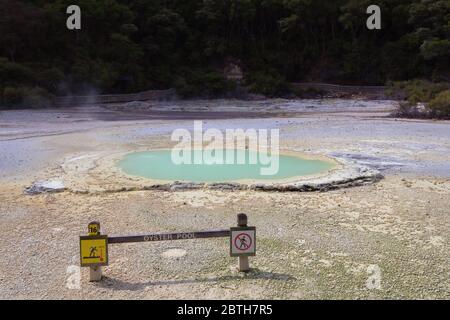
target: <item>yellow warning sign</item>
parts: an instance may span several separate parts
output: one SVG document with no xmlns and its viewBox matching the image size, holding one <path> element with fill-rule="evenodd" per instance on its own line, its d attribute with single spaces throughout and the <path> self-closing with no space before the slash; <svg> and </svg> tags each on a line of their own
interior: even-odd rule
<svg viewBox="0 0 450 320">
<path fill-rule="evenodd" d="M 80 263 L 82 267 L 87 266 L 104 266 L 108 264 L 108 240 L 107 235 L 98 235 L 96 236 L 80 236 Z"/>
</svg>

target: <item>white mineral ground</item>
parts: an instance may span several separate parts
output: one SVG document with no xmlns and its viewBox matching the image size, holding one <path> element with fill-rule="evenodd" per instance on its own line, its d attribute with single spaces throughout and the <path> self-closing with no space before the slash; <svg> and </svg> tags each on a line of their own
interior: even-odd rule
<svg viewBox="0 0 450 320">
<path fill-rule="evenodd" d="M 450 298 L 450 122 L 395 119 L 387 116 L 396 104 L 390 101 L 336 100 L 273 100 L 251 101 L 218 100 L 214 101 L 152 102 L 40 110 L 0 111 L 0 298 L 80 298 L 85 299 L 134 298 L 154 299 L 253 298 L 299 299 L 308 298 Z M 204 128 L 279 128 L 281 148 L 313 156 L 328 156 L 342 163 L 342 168 L 366 168 L 371 172 L 379 172 L 385 177 L 378 182 L 368 181 L 359 186 L 320 192 L 279 192 L 275 191 L 190 189 L 182 191 L 164 190 L 145 190 L 146 182 L 141 179 L 125 176 L 114 165 L 114 159 L 129 151 L 171 147 L 170 134 L 174 128 L 192 128 L 193 119 L 204 120 Z M 104 280 L 99 283 L 88 283 L 88 269 L 82 268 L 80 288 L 76 289 L 76 268 L 79 264 L 79 235 L 86 234 L 87 224 L 92 220 L 100 220 L 104 234 L 115 235 L 155 232 L 207 230 L 234 227 L 238 212 L 248 213 L 249 224 L 257 227 L 257 256 L 250 258 L 251 272 L 245 275 L 235 272 L 236 258 L 230 258 L 228 238 L 110 245 L 110 265 L 104 268 Z M 23 191 L 32 185 L 35 191 L 62 191 L 57 193 L 47 192 L 29 195 Z"/>
</svg>

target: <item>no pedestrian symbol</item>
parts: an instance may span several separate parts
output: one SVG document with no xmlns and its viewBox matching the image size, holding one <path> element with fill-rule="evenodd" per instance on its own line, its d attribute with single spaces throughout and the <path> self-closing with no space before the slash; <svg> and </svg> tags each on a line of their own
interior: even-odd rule
<svg viewBox="0 0 450 320">
<path fill-rule="evenodd" d="M 231 256 L 251 256 L 255 255 L 256 251 L 256 239 L 255 235 L 256 231 L 254 227 L 239 227 L 235 228 L 231 228 L 230 247 L 230 252 Z"/>
</svg>

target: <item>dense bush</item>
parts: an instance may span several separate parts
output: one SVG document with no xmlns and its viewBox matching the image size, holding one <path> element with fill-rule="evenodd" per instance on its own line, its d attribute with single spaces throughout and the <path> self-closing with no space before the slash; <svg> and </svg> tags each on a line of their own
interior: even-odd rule
<svg viewBox="0 0 450 320">
<path fill-rule="evenodd" d="M 411 81 L 401 82 L 394 83 L 389 91 L 391 92 L 402 91 L 406 100 L 400 103 L 396 114 L 399 116 L 414 117 L 435 117 L 439 118 L 448 117 L 448 94 L 450 87 L 449 83 L 435 83 L 423 80 L 415 80 Z"/>
<path fill-rule="evenodd" d="M 1 100 L 3 105 L 10 106 L 17 105 L 23 102 L 23 101 L 25 94 L 23 89 L 21 88 L 12 87 L 8 86 L 9 87 L 5 87 L 1 95 Z"/>
<path fill-rule="evenodd" d="M 269 72 L 257 72 L 249 73 L 246 77 L 245 81 L 249 88 L 250 92 L 261 94 L 270 97 L 286 95 L 292 91 L 289 84 L 284 77 L 279 74 L 275 71 Z"/>
<path fill-rule="evenodd" d="M 214 70 L 195 70 L 187 69 L 175 80 L 174 85 L 178 95 L 185 98 L 190 98 L 195 96 L 210 97 L 218 97 L 235 88 L 233 82 L 227 81 L 222 73 Z"/>
<path fill-rule="evenodd" d="M 12 85 L 23 84 L 29 84 L 35 82 L 35 75 L 33 71 L 28 67 L 18 63 L 14 63 L 3 57 L 0 57 L 0 86 Z"/>
<path fill-rule="evenodd" d="M 296 97 L 304 99 L 311 99 L 320 98 L 324 97 L 327 93 L 326 91 L 319 89 L 311 87 L 307 88 L 300 88 L 293 86 L 292 91 L 292 92 Z"/>
<path fill-rule="evenodd" d="M 436 97 L 431 100 L 427 106 L 427 107 L 432 115 L 433 116 L 441 118 L 450 118 L 450 90 L 445 90 L 447 91 L 440 92 Z"/>
<path fill-rule="evenodd" d="M 55 68 L 44 69 L 38 68 L 33 68 L 19 63 L 11 62 L 8 59 L 0 57 L 0 107 L 14 108 L 31 107 L 45 107 L 51 105 L 53 100 L 53 95 L 48 92 L 57 92 L 58 84 L 64 77 L 61 71 Z"/>
<path fill-rule="evenodd" d="M 443 91 L 447 89 L 449 85 L 446 83 L 435 83 L 425 80 L 411 80 L 413 81 L 399 82 L 394 83 L 394 87 L 398 90 L 403 91 L 406 96 L 406 98 L 411 104 L 424 103 L 428 102 L 434 98 L 438 94 Z"/>
<path fill-rule="evenodd" d="M 53 99 L 53 95 L 43 88 L 39 87 L 27 87 L 19 86 L 21 87 L 6 86 L 0 94 L 0 106 L 8 108 L 39 108 L 48 107 L 52 105 Z"/>
<path fill-rule="evenodd" d="M 85 94 L 87 90 L 102 93 L 120 93 L 176 87 L 182 96 L 221 94 L 230 85 L 220 76 L 221 72 L 204 71 L 210 69 L 221 70 L 229 59 L 239 61 L 243 69 L 248 71 L 247 77 L 251 90 L 271 96 L 284 95 L 290 89 L 285 83 L 306 81 L 364 85 L 421 78 L 437 81 L 450 81 L 450 37 L 448 24 L 450 8 L 450 0 L 379 0 L 377 4 L 382 8 L 382 30 L 368 30 L 366 26 L 368 0 L 269 0 L 265 1 L 211 0 L 170 1 L 150 0 L 133 1 L 115 0 L 81 0 L 76 2 L 82 9 L 82 29 L 69 31 L 66 27 L 66 9 L 74 1 L 66 0 L 42 1 L 0 0 L 0 87 L 42 87 L 54 94 Z M 410 97 L 419 100 L 424 92 L 418 92 L 416 97 Z"/>
<path fill-rule="evenodd" d="M 64 89 L 61 85 L 64 81 L 65 77 L 62 71 L 55 67 L 51 67 L 51 68 L 39 70 L 34 74 L 38 84 L 47 90 L 51 92 L 63 94 L 67 94 Z"/>
</svg>

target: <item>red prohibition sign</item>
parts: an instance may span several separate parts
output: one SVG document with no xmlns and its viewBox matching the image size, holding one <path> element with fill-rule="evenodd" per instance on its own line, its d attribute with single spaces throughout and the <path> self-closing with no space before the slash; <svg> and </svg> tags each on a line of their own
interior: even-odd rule
<svg viewBox="0 0 450 320">
<path fill-rule="evenodd" d="M 246 233 L 240 233 L 235 237 L 234 242 L 235 248 L 242 251 L 248 250 L 251 247 L 252 243 L 252 238 Z"/>
</svg>

